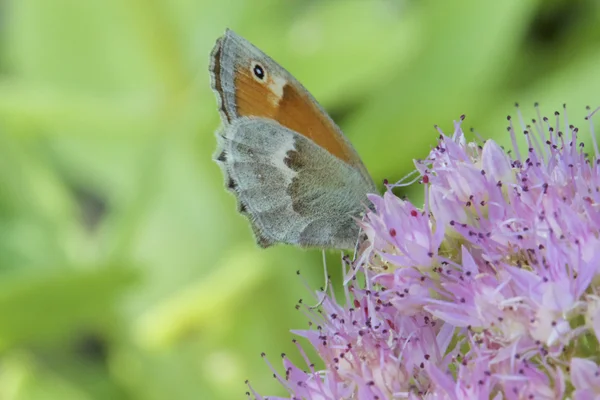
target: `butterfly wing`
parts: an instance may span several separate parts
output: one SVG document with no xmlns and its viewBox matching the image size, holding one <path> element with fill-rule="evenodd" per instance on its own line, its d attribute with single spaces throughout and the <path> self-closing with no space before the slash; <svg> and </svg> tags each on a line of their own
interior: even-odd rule
<svg viewBox="0 0 600 400">
<path fill-rule="evenodd" d="M 210 73 L 212 87 L 216 94 L 223 125 L 219 135 L 219 145 L 216 157 L 226 176 L 228 186 L 238 197 L 241 212 L 249 218 L 260 245 L 267 247 L 277 242 L 309 247 L 334 248 L 344 249 L 352 248 L 357 238 L 358 228 L 353 218 L 363 211 L 368 203 L 366 194 L 376 191 L 374 184 L 358 155 L 350 143 L 320 105 L 296 79 L 278 64 L 250 43 L 229 29 L 217 42 L 211 55 Z"/>
<path fill-rule="evenodd" d="M 210 69 L 212 86 L 217 96 L 222 120 L 224 124 L 231 123 L 237 119 L 246 116 L 272 119 L 284 126 L 311 140 L 337 158 L 359 170 L 365 179 L 370 181 L 371 179 L 358 154 L 338 127 L 314 98 L 290 73 L 252 44 L 232 31 L 228 30 L 217 42 L 212 52 Z M 257 77 L 257 71 L 263 72 Z"/>
<path fill-rule="evenodd" d="M 358 227 L 354 218 L 366 209 L 368 202 L 366 194 L 373 191 L 371 183 L 364 180 L 359 171 L 335 157 L 306 137 L 270 119 L 253 117 L 243 117 L 235 120 L 220 133 L 216 159 L 226 176 L 228 188 L 236 194 L 241 212 L 249 217 L 258 242 L 264 248 L 279 242 L 306 247 L 346 249 L 353 248 L 357 239 Z"/>
</svg>

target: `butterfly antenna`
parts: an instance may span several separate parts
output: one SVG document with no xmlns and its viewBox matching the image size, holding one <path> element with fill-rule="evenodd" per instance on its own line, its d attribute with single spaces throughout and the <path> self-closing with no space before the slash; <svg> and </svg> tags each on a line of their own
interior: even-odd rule
<svg viewBox="0 0 600 400">
<path fill-rule="evenodd" d="M 329 288 L 330 283 L 330 279 L 327 268 L 326 257 L 325 250 L 322 250 L 322 257 L 324 269 L 325 279 L 325 287 L 323 291 L 322 292 L 322 296 L 318 303 L 314 306 L 310 306 L 309 309 L 315 309 L 321 306 L 327 297 L 327 292 Z"/>
</svg>

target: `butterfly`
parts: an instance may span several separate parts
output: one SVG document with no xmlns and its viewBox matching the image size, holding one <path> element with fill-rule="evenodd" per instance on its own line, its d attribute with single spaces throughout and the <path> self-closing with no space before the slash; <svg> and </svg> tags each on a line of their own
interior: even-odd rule
<svg viewBox="0 0 600 400">
<path fill-rule="evenodd" d="M 252 44 L 232 31 L 228 30 L 217 41 L 211 53 L 209 68 L 212 88 L 215 92 L 222 124 L 217 133 L 218 144 L 215 159 L 222 169 L 227 187 L 238 199 L 239 211 L 249 219 L 258 244 L 263 248 L 279 243 L 308 247 L 347 249 L 354 248 L 360 231 L 355 219 L 368 208 L 369 201 L 366 194 L 376 192 L 376 187 L 365 166 L 347 138 L 314 98 L 290 73 Z"/>
</svg>

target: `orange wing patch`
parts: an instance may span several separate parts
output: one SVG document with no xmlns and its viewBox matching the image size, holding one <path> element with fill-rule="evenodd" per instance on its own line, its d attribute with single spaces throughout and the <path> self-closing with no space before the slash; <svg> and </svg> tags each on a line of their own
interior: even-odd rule
<svg viewBox="0 0 600 400">
<path fill-rule="evenodd" d="M 249 71 L 241 70 L 237 70 L 235 75 L 234 86 L 236 89 L 235 96 L 236 94 L 235 102 L 238 116 L 254 116 L 275 119 L 280 99 L 269 87 L 267 82 L 263 83 L 258 81 L 251 76 Z"/>
<path fill-rule="evenodd" d="M 288 82 L 280 82 L 270 75 L 265 83 L 259 82 L 250 75 L 250 71 L 237 70 L 235 78 L 237 114 L 241 116 L 253 116 L 269 118 L 275 120 L 284 126 L 301 134 L 314 142 L 336 157 L 351 165 L 360 164 L 360 161 L 338 132 L 336 128 L 326 116 L 312 103 L 308 97 Z M 282 87 L 283 91 L 276 94 L 273 89 Z"/>
</svg>

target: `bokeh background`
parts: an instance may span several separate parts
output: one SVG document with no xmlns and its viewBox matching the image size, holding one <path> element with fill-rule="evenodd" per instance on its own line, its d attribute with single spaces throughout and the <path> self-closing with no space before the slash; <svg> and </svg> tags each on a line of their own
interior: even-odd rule
<svg viewBox="0 0 600 400">
<path fill-rule="evenodd" d="M 519 101 L 526 120 L 534 117 L 533 102 L 539 101 L 546 115 L 568 103 L 570 122 L 584 126 L 585 105 L 600 106 L 600 8 L 596 0 L 411 1 L 379 0 L 7 0 L 0 5 L 0 360 L 0 399 L 245 399 L 245 378 L 264 394 L 284 394 L 259 353 L 264 352 L 277 367 L 281 351 L 298 360 L 290 329 L 307 328 L 306 318 L 293 307 L 300 298 L 313 302 L 296 269 L 315 289 L 323 284 L 321 253 L 280 246 L 264 251 L 255 246 L 247 221 L 236 212 L 236 200 L 225 191 L 219 169 L 211 159 L 216 144 L 213 134 L 219 123 L 215 100 L 209 86 L 208 55 L 217 37 L 228 27 L 249 39 L 293 73 L 316 96 L 351 139 L 376 181 L 399 179 L 412 170 L 412 158 L 423 158 L 436 139 L 435 124 L 450 132 L 453 121 L 463 114 L 480 135 L 508 144 L 506 114 L 515 114 L 514 101 Z M 339 289 L 339 254 L 328 255 L 329 268 Z M 421 185 L 403 192 L 416 202 L 422 198 Z"/>
</svg>

